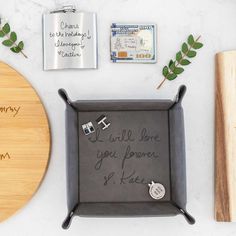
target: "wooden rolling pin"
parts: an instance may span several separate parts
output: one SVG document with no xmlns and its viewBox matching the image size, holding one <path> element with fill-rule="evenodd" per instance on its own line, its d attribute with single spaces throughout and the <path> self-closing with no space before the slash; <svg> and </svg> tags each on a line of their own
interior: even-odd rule
<svg viewBox="0 0 236 236">
<path fill-rule="evenodd" d="M 236 51 L 229 51 L 227 52 L 223 52 L 216 55 L 216 102 L 215 125 L 215 196 L 215 217 L 217 221 L 231 222 L 236 221 Z"/>
</svg>

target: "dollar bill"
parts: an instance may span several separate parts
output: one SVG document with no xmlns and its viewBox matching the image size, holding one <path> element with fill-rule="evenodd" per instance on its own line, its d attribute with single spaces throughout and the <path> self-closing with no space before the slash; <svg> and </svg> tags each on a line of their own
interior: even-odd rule
<svg viewBox="0 0 236 236">
<path fill-rule="evenodd" d="M 111 26 L 111 47 L 110 45 L 111 51 L 111 60 L 114 62 L 120 62 L 141 63 L 157 63 L 156 54 L 156 24 L 119 24 L 113 23 Z"/>
</svg>

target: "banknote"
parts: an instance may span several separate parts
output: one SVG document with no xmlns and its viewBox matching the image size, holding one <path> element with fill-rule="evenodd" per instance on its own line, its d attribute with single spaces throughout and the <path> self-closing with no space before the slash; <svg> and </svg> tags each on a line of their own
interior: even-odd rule
<svg viewBox="0 0 236 236">
<path fill-rule="evenodd" d="M 111 52 L 111 60 L 114 62 L 120 62 L 141 63 L 156 63 L 157 59 L 156 50 L 156 24 L 119 24 L 113 23 L 111 26 L 111 46 L 110 44 Z"/>
</svg>

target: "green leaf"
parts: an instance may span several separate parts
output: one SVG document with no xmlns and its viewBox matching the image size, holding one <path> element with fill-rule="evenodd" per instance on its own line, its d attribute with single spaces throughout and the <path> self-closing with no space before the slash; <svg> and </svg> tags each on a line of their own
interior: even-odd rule
<svg viewBox="0 0 236 236">
<path fill-rule="evenodd" d="M 173 80 L 178 77 L 177 76 L 176 74 L 169 74 L 166 78 L 169 80 Z"/>
<path fill-rule="evenodd" d="M 3 27 L 2 29 L 6 35 L 7 34 L 10 32 L 10 26 L 7 22 Z"/>
<path fill-rule="evenodd" d="M 17 46 L 15 47 L 11 47 L 10 50 L 15 53 L 19 53 L 22 49 Z"/>
<path fill-rule="evenodd" d="M 162 73 L 165 78 L 169 73 L 168 67 L 166 65 L 163 69 Z"/>
<path fill-rule="evenodd" d="M 195 49 L 199 49 L 203 47 L 203 44 L 198 42 L 195 43 L 195 45 L 194 43 L 192 47 Z"/>
<path fill-rule="evenodd" d="M 176 55 L 176 59 L 179 63 L 182 58 L 182 54 L 180 50 Z"/>
<path fill-rule="evenodd" d="M 189 51 L 187 54 L 188 57 L 191 58 L 195 57 L 197 53 L 194 51 Z"/>
<path fill-rule="evenodd" d="M 188 51 L 188 45 L 185 43 L 183 43 L 182 47 L 182 51 L 185 55 Z"/>
<path fill-rule="evenodd" d="M 193 35 L 190 35 L 188 38 L 188 43 L 191 47 L 195 42 Z"/>
<path fill-rule="evenodd" d="M 186 59 L 182 59 L 180 62 L 180 66 L 181 65 L 185 66 L 190 64 L 191 62 L 190 61 Z"/>
<path fill-rule="evenodd" d="M 11 40 L 7 39 L 8 40 L 5 40 L 1 43 L 5 46 L 10 47 L 14 44 L 13 43 Z"/>
<path fill-rule="evenodd" d="M 176 67 L 175 64 L 175 62 L 174 62 L 170 65 L 169 69 L 173 72 Z"/>
<path fill-rule="evenodd" d="M 10 48 L 12 52 L 17 53 L 21 52 L 23 50 L 24 46 L 24 45 L 23 41 L 20 41 L 18 45 L 18 46 Z"/>
<path fill-rule="evenodd" d="M 4 31 L 1 30 L 0 33 L 0 37 L 4 37 L 5 35 Z"/>
<path fill-rule="evenodd" d="M 174 62 L 173 60 L 170 60 L 169 65 L 167 66 L 171 67 Z"/>
<path fill-rule="evenodd" d="M 176 67 L 173 72 L 175 72 L 173 73 L 177 75 L 183 73 L 184 71 L 184 69 L 180 67 Z"/>
<path fill-rule="evenodd" d="M 17 39 L 17 36 L 15 32 L 11 32 L 10 37 L 11 41 L 13 41 L 15 43 Z"/>
<path fill-rule="evenodd" d="M 22 51 L 24 47 L 24 45 L 23 41 L 20 41 L 18 45 L 18 46 Z"/>
</svg>

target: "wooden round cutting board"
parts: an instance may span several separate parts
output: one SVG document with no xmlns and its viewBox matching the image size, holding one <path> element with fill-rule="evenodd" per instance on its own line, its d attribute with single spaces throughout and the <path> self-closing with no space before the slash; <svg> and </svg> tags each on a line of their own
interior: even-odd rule
<svg viewBox="0 0 236 236">
<path fill-rule="evenodd" d="M 38 188 L 45 174 L 49 160 L 50 148 L 50 131 L 47 116 L 44 108 L 37 94 L 30 84 L 25 80 L 23 76 L 9 66 L 4 63 L 0 62 L 0 222 L 8 218 L 29 201 Z"/>
</svg>

